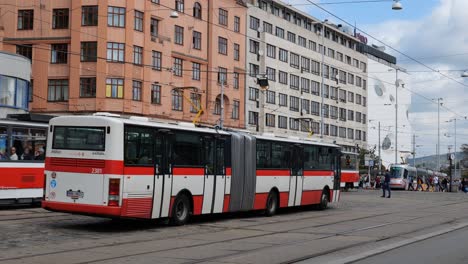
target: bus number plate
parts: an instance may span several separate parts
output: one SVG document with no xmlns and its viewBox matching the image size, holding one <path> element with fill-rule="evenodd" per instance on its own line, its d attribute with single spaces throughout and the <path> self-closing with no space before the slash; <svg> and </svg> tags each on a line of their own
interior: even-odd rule
<svg viewBox="0 0 468 264">
<path fill-rule="evenodd" d="M 90 173 L 95 174 L 102 174 L 103 173 L 103 169 L 101 168 L 92 168 L 92 172 Z"/>
<path fill-rule="evenodd" d="M 81 198 L 85 197 L 84 196 L 84 192 L 80 191 L 81 190 L 75 191 L 69 190 L 66 192 L 66 196 L 69 197 L 74 200 Z"/>
</svg>

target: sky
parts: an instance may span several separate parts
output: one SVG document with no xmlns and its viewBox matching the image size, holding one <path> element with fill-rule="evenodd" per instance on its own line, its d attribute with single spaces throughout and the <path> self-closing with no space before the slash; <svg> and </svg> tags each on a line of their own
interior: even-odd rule
<svg viewBox="0 0 468 264">
<path fill-rule="evenodd" d="M 315 0 L 319 5 L 334 15 L 327 13 L 305 0 L 282 0 L 304 11 L 321 20 L 328 19 L 336 24 L 345 24 L 340 18 L 362 30 L 367 36 L 370 44 L 376 44 L 380 46 L 387 44 L 386 52 L 397 57 L 397 63 L 408 71 L 412 78 L 412 83 L 409 88 L 412 93 L 410 112 L 410 119 L 416 138 L 416 156 L 436 155 L 438 127 L 437 116 L 437 103 L 430 99 L 443 98 L 440 110 L 440 154 L 447 154 L 450 144 L 453 152 L 455 124 L 446 122 L 457 117 L 457 150 L 464 143 L 468 144 L 468 121 L 464 117 L 468 115 L 468 78 L 460 78 L 462 71 L 468 68 L 468 17 L 466 13 L 468 9 L 468 0 L 400 0 L 404 10 L 395 11 L 391 9 L 392 0 L 379 0 L 370 2 L 369 0 Z M 352 3 L 330 4 L 338 2 L 352 2 L 358 1 L 363 3 Z"/>
</svg>

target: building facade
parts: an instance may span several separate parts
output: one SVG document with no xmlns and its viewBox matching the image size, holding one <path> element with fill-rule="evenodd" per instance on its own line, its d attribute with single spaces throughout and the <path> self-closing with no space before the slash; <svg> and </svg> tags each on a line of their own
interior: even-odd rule
<svg viewBox="0 0 468 264">
<path fill-rule="evenodd" d="M 220 122 L 221 112 L 224 112 L 225 126 L 244 128 L 244 92 L 246 8 L 242 1 L 230 0 L 203 1 L 185 0 L 129 0 L 43 1 L 11 0 L 11 5 L 0 6 L 0 39 L 0 49 L 20 54 L 32 60 L 32 73 L 33 93 L 30 111 L 60 114 L 74 113 L 111 112 L 127 115 L 141 115 L 175 120 L 192 121 L 202 112 L 199 122 L 212 125 Z"/>
<path fill-rule="evenodd" d="M 279 136 L 288 136 L 307 137 L 320 140 L 322 134 L 324 141 L 341 145 L 345 150 L 354 151 L 366 145 L 367 135 L 367 57 L 356 50 L 359 40 L 336 25 L 321 22 L 315 18 L 276 0 L 257 0 L 249 2 L 248 15 L 246 68 L 249 74 L 246 78 L 246 120 L 248 129 L 262 133 L 273 133 Z M 268 89 L 263 89 L 256 83 L 259 76 L 266 76 L 269 81 Z M 321 131 L 321 111 L 323 111 L 323 131 Z M 324 53 L 323 72 L 322 69 L 322 57 L 320 52 Z M 324 87 L 322 95 L 322 73 L 324 82 Z M 324 25 L 324 34 L 320 34 Z"/>
<path fill-rule="evenodd" d="M 369 114 L 368 147 L 376 149 L 376 154 L 380 153 L 382 165 L 386 166 L 396 163 L 405 163 L 412 152 L 413 147 L 412 144 L 413 129 L 409 120 L 409 108 L 411 104 L 411 76 L 405 72 L 405 70 L 397 65 L 395 58 L 374 47 L 366 46 L 364 52 L 368 55 L 369 59 L 368 67 L 369 71 L 369 108 Z M 396 115 L 396 104 L 398 104 L 398 118 Z M 396 133 L 395 126 L 398 125 L 398 133 Z M 398 88 L 395 84 L 398 79 Z M 394 148 L 398 143 L 398 149 Z"/>
<path fill-rule="evenodd" d="M 28 98 L 29 96 L 29 91 L 31 72 L 31 64 L 30 60 L 22 56 L 10 53 L 0 52 L 0 118 L 6 118 L 8 114 L 19 114 L 28 112 L 29 102 Z"/>
</svg>

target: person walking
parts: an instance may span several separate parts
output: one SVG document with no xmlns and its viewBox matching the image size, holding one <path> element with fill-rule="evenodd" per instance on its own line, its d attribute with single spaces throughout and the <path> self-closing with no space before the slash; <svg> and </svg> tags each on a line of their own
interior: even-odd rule
<svg viewBox="0 0 468 264">
<path fill-rule="evenodd" d="M 409 190 L 414 191 L 413 181 L 413 177 L 411 174 L 408 178 L 408 186 L 407 190 L 409 191 L 411 191 Z"/>
<path fill-rule="evenodd" d="M 443 192 L 447 192 L 448 190 L 448 182 L 446 178 L 445 177 L 442 181 L 442 190 Z"/>
<path fill-rule="evenodd" d="M 433 180 L 433 182 L 435 189 L 434 191 L 437 192 L 439 192 L 440 185 L 439 184 L 439 179 L 437 175 L 436 175 Z"/>
<path fill-rule="evenodd" d="M 391 198 L 390 183 L 390 174 L 388 170 L 388 168 L 385 173 L 385 175 L 384 182 L 382 186 L 383 193 L 381 197 L 384 198 L 386 197 L 386 191 L 388 191 L 388 195 L 387 198 Z"/>
<path fill-rule="evenodd" d="M 460 181 L 461 189 L 464 193 L 468 193 L 468 180 L 467 180 L 464 178 L 463 177 L 461 183 Z"/>
<path fill-rule="evenodd" d="M 375 183 L 376 189 L 380 189 L 381 187 L 381 177 L 382 176 L 378 175 L 375 180 Z"/>
</svg>

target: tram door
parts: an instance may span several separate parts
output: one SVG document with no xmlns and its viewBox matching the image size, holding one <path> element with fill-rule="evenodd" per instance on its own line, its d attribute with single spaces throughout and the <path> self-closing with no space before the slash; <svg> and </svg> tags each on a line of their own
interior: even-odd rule
<svg viewBox="0 0 468 264">
<path fill-rule="evenodd" d="M 160 130 L 155 134 L 154 139 L 155 150 L 154 151 L 154 180 L 153 197 L 152 218 L 168 217 L 170 204 L 172 176 L 171 159 L 172 148 L 171 135 L 168 131 Z"/>
<path fill-rule="evenodd" d="M 208 136 L 204 138 L 204 156 L 206 164 L 205 169 L 204 194 L 202 212 L 203 214 L 214 213 L 221 213 L 223 209 L 225 190 L 226 175 L 225 166 L 225 143 L 226 139 L 220 137 Z"/>
<path fill-rule="evenodd" d="M 303 178 L 304 180 L 303 171 L 303 147 L 297 143 L 293 148 L 291 162 L 290 190 L 289 196 L 289 200 L 288 205 L 291 206 L 296 206 L 301 205 L 303 186 Z"/>
</svg>

